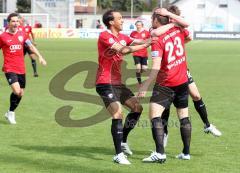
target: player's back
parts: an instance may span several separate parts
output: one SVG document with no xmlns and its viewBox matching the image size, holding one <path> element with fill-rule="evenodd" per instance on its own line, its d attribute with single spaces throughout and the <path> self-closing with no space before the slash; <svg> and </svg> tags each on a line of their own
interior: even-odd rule
<svg viewBox="0 0 240 173">
<path fill-rule="evenodd" d="M 187 82 L 187 68 L 186 57 L 184 41 L 188 34 L 185 30 L 183 30 L 178 27 L 174 27 L 164 34 L 158 37 L 158 46 L 161 47 L 162 51 L 162 57 L 161 68 L 158 75 L 157 81 L 160 85 L 169 86 L 177 86 Z"/>
</svg>

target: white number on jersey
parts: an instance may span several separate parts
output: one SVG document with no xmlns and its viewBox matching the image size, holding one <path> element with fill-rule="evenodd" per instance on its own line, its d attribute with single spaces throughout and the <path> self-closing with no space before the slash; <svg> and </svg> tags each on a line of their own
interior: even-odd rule
<svg viewBox="0 0 240 173">
<path fill-rule="evenodd" d="M 178 56 L 182 56 L 184 52 L 184 49 L 182 45 L 181 39 L 179 37 L 175 37 L 174 42 L 175 43 L 169 42 L 167 42 L 165 46 L 165 49 L 168 53 L 168 64 L 176 59 L 177 58 L 173 55 L 174 51 L 173 53 L 174 50 L 174 46 L 176 46 L 177 49 L 175 49 L 175 54 Z"/>
</svg>

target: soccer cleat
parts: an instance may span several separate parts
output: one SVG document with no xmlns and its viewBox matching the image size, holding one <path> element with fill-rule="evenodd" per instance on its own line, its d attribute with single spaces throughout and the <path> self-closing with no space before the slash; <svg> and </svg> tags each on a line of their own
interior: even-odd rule
<svg viewBox="0 0 240 173">
<path fill-rule="evenodd" d="M 164 145 L 164 149 L 167 145 L 168 141 L 168 134 L 164 133 L 164 140 L 163 138 Z"/>
<path fill-rule="evenodd" d="M 133 153 L 130 149 L 127 143 L 121 143 L 121 148 L 124 153 L 130 155 L 134 154 Z"/>
<path fill-rule="evenodd" d="M 145 158 L 141 161 L 145 162 L 154 163 L 154 162 L 159 163 L 164 163 L 166 160 L 166 154 L 161 154 L 156 152 L 152 152 L 150 156 L 146 158 Z"/>
<path fill-rule="evenodd" d="M 206 133 L 210 133 L 215 136 L 218 137 L 219 137 L 223 134 L 213 125 L 211 123 L 209 127 L 204 127 L 204 132 Z"/>
<path fill-rule="evenodd" d="M 128 165 L 132 164 L 127 160 L 127 156 L 122 153 L 124 152 L 122 152 L 118 154 L 113 157 L 113 161 L 119 164 Z"/>
<path fill-rule="evenodd" d="M 184 154 L 182 153 L 176 156 L 177 159 L 186 160 L 190 160 L 190 154 Z"/>
<path fill-rule="evenodd" d="M 5 118 L 9 121 L 10 124 L 16 124 L 15 116 L 15 112 L 11 111 L 9 111 L 5 114 Z"/>
<path fill-rule="evenodd" d="M 37 72 L 35 72 L 33 76 L 36 77 L 38 77 L 39 76 Z"/>
</svg>

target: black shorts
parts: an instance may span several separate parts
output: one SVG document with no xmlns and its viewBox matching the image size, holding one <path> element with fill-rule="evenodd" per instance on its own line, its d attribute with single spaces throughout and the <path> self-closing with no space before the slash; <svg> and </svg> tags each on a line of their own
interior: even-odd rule
<svg viewBox="0 0 240 173">
<path fill-rule="evenodd" d="M 192 75 L 190 73 L 189 68 L 187 71 L 188 80 L 188 84 L 190 84 L 194 82 Z"/>
<path fill-rule="evenodd" d="M 25 43 L 24 48 L 24 54 L 25 56 L 27 52 L 29 55 L 31 54 L 34 54 L 29 47 L 29 45 L 28 47 Z"/>
<path fill-rule="evenodd" d="M 26 84 L 26 81 L 25 74 L 18 74 L 11 72 L 7 73 L 5 73 L 6 78 L 9 84 L 10 85 L 11 85 L 16 82 L 18 82 L 21 88 L 25 88 Z"/>
<path fill-rule="evenodd" d="M 133 56 L 135 64 L 135 65 L 138 64 L 144 65 L 147 66 L 148 64 L 148 57 L 147 57 Z"/>
<path fill-rule="evenodd" d="M 106 107 L 106 108 L 113 102 L 119 101 L 121 104 L 125 104 L 126 101 L 131 98 L 135 96 L 134 95 L 130 89 L 129 89 L 124 85 L 117 85 L 103 84 L 100 84 L 96 85 L 96 90 L 97 92 L 101 97 Z"/>
<path fill-rule="evenodd" d="M 189 94 L 188 89 L 188 84 L 187 82 L 183 84 L 175 87 L 171 87 L 161 86 L 157 84 L 154 86 L 151 98 L 150 97 L 150 102 L 159 104 L 167 109 L 170 108 L 171 103 L 173 103 L 176 108 L 187 108 L 188 106 L 188 98 Z"/>
</svg>

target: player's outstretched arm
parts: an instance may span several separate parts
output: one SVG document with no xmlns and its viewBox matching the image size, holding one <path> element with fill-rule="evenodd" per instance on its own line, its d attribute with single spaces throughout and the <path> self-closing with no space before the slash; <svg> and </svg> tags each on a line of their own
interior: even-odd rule
<svg viewBox="0 0 240 173">
<path fill-rule="evenodd" d="M 37 55 L 40 65 L 41 64 L 45 66 L 47 65 L 47 62 L 46 61 L 42 56 L 38 50 L 33 44 L 30 44 L 28 45 L 31 51 Z"/>
<path fill-rule="evenodd" d="M 161 66 L 161 62 L 162 58 L 160 57 L 157 57 L 153 58 L 152 68 L 150 73 L 146 81 L 144 81 L 144 82 L 140 88 L 139 89 L 137 96 L 141 98 L 145 97 L 147 91 L 152 82 L 154 82 L 157 76 Z"/>
<path fill-rule="evenodd" d="M 151 43 L 151 40 L 149 40 L 144 43 L 145 44 L 130 46 L 124 46 L 118 43 L 115 43 L 112 47 L 112 49 L 118 52 L 119 53 L 124 55 L 127 54 L 135 52 L 141 49 L 143 49 L 149 47 Z"/>
</svg>

